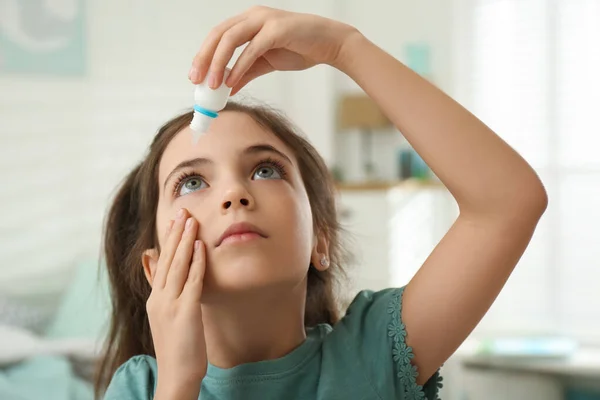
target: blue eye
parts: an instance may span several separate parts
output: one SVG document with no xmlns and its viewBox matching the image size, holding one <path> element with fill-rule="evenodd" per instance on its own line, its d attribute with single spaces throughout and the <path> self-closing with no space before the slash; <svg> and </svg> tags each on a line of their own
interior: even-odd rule
<svg viewBox="0 0 600 400">
<path fill-rule="evenodd" d="M 253 175 L 253 179 L 281 179 L 283 175 L 279 172 L 277 168 L 269 165 L 263 165 L 258 167 L 255 171 Z"/>
<path fill-rule="evenodd" d="M 207 187 L 206 183 L 201 177 L 197 176 L 192 176 L 182 180 L 178 187 L 178 195 L 181 196 L 198 190 Z"/>
</svg>

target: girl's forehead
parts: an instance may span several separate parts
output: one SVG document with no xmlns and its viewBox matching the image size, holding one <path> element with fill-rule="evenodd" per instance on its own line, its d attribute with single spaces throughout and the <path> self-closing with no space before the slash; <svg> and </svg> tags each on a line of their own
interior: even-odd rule
<svg viewBox="0 0 600 400">
<path fill-rule="evenodd" d="M 270 145 L 285 155 L 295 164 L 295 154 L 276 135 L 259 125 L 248 115 L 238 112 L 224 112 L 213 122 L 208 131 L 201 136 L 196 144 L 193 143 L 193 132 L 189 126 L 178 132 L 167 146 L 161 159 L 159 170 L 160 180 L 163 180 L 174 167 L 183 161 L 195 158 L 206 158 L 217 161 L 228 159 L 234 159 L 242 153 L 249 147 L 259 145 Z"/>
</svg>

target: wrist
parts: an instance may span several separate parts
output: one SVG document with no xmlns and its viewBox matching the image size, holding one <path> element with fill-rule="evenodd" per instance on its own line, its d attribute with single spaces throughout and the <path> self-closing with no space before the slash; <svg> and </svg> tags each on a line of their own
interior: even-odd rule
<svg viewBox="0 0 600 400">
<path fill-rule="evenodd" d="M 337 57 L 331 65 L 342 72 L 348 74 L 348 71 L 352 69 L 352 64 L 356 61 L 357 53 L 358 55 L 363 47 L 371 42 L 356 28 L 352 28 L 352 30 L 347 33 L 342 41 Z"/>
</svg>

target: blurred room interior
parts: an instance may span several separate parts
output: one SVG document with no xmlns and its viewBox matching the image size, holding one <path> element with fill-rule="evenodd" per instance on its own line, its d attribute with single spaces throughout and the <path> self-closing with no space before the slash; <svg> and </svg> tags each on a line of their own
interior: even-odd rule
<svg viewBox="0 0 600 400">
<path fill-rule="evenodd" d="M 254 5 L 250 0 L 230 0 L 210 3 L 190 0 L 87 0 L 0 0 L 0 177 L 2 185 L 0 264 L 0 399 L 92 399 L 91 370 L 105 330 L 109 307 L 106 278 L 98 269 L 103 219 L 117 185 L 146 149 L 158 126 L 192 104 L 193 87 L 186 77 L 191 58 L 214 23 Z M 443 367 L 442 399 L 600 400 L 600 248 L 593 226 L 600 226 L 600 122 L 595 114 L 600 103 L 600 0 L 371 0 L 269 0 L 264 5 L 327 16 L 352 24 L 380 46 L 453 97 L 497 132 L 534 167 L 547 188 L 550 204 L 529 246 L 493 307 L 468 339 Z M 251 83 L 238 97 L 267 103 L 283 110 L 296 122 L 325 159 L 338 184 L 340 220 L 349 231 L 352 254 L 348 297 L 361 288 L 378 289 L 406 284 L 452 224 L 458 213 L 456 202 L 421 159 L 352 80 L 332 68 L 323 65 L 304 72 L 270 74 Z"/>
</svg>

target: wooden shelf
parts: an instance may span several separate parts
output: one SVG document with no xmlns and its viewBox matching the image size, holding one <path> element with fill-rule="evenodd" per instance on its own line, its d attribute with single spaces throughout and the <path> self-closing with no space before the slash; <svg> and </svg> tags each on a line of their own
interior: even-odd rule
<svg viewBox="0 0 600 400">
<path fill-rule="evenodd" d="M 446 188 L 440 181 L 434 180 L 430 180 L 408 179 L 403 181 L 378 181 L 356 182 L 337 182 L 336 187 L 342 191 L 382 191 L 394 188 L 416 189 L 415 190 L 426 188 Z"/>
</svg>

